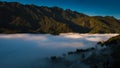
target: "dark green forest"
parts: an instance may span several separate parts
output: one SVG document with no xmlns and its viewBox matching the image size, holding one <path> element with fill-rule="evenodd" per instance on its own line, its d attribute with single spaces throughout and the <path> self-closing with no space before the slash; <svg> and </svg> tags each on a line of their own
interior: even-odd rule
<svg viewBox="0 0 120 68">
<path fill-rule="evenodd" d="M 0 2 L 0 33 L 48 33 L 53 34 L 66 33 L 70 32 L 83 33 L 120 33 L 120 20 L 117 19 L 112 16 L 89 16 L 85 14 L 77 12 L 78 11 L 73 11 L 69 9 L 65 9 L 65 10 L 61 8 L 57 7 L 38 6 L 31 4 L 33 5 L 26 5 L 15 2 Z"/>
</svg>

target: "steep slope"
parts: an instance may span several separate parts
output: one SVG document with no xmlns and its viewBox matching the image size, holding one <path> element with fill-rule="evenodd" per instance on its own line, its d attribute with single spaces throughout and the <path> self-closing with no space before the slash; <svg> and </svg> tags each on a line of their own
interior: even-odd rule
<svg viewBox="0 0 120 68">
<path fill-rule="evenodd" d="M 113 37 L 106 41 L 105 44 L 110 47 L 111 47 L 112 51 L 113 51 L 111 57 L 112 55 L 112 57 L 114 60 L 112 64 L 112 68 L 119 68 L 120 66 L 119 67 L 120 63 L 120 35 Z"/>
<path fill-rule="evenodd" d="M 95 47 L 91 48 L 83 49 L 76 49 L 76 51 L 71 51 L 66 54 L 65 54 L 62 56 L 52 56 L 49 61 L 51 65 L 51 67 L 54 66 L 54 68 L 60 67 L 65 68 L 120 68 L 120 35 L 113 37 L 104 42 L 100 44 L 101 43 L 97 43 Z M 44 67 L 47 68 L 49 67 Z"/>
<path fill-rule="evenodd" d="M 113 18 L 115 17 L 108 16 L 104 17 L 99 16 L 95 16 L 93 17 L 79 18 L 74 19 L 73 21 L 77 23 L 82 26 L 90 29 L 90 33 L 119 33 L 120 31 L 120 27 L 119 29 L 120 23 L 117 19 Z M 117 29 L 115 28 L 118 27 Z"/>
<path fill-rule="evenodd" d="M 0 33 L 48 33 L 55 34 L 71 32 L 86 33 L 120 33 L 120 21 L 116 19 L 113 17 L 108 17 L 110 16 L 104 17 L 99 16 L 93 17 L 91 17 L 87 15 L 73 11 L 69 9 L 63 10 L 62 8 L 54 7 L 39 6 L 31 5 L 25 5 L 15 2 L 0 2 Z"/>
</svg>

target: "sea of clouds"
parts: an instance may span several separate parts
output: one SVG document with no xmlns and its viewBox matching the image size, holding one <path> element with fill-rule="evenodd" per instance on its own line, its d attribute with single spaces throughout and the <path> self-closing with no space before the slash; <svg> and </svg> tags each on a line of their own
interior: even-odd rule
<svg viewBox="0 0 120 68">
<path fill-rule="evenodd" d="M 101 41 L 109 39 L 109 38 L 117 35 L 119 34 L 86 34 L 70 33 L 62 33 L 62 34 L 54 36 L 55 35 L 45 34 L 0 34 L 0 68 L 36 68 L 40 66 L 41 64 L 44 65 L 43 62 L 43 58 L 45 58 L 56 55 L 57 56 L 59 56 L 63 54 L 63 53 L 67 53 L 69 51 L 73 51 L 79 48 L 87 48 L 92 47 L 99 41 Z"/>
</svg>

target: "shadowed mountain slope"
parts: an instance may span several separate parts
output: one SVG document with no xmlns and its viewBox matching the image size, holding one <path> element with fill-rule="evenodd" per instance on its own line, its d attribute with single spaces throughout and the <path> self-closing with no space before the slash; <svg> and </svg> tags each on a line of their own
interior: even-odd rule
<svg viewBox="0 0 120 68">
<path fill-rule="evenodd" d="M 48 33 L 55 34 L 71 32 L 84 33 L 120 33 L 120 21 L 111 16 L 101 17 L 103 16 L 89 16 L 82 13 L 79 13 L 75 11 L 73 11 L 69 9 L 64 10 L 64 9 L 57 7 L 38 6 L 34 5 L 25 5 L 15 2 L 0 2 L 0 33 Z"/>
</svg>

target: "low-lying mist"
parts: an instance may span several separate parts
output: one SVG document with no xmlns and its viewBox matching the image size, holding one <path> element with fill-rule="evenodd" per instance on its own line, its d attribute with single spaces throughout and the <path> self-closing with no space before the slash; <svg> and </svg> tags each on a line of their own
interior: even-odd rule
<svg viewBox="0 0 120 68">
<path fill-rule="evenodd" d="M 69 51 L 73 51 L 77 49 L 78 48 L 87 48 L 92 47 L 99 41 L 106 40 L 111 37 L 114 36 L 119 35 L 117 34 L 77 34 L 69 33 L 67 34 L 61 34 L 57 36 L 52 35 L 48 34 L 0 34 L 0 68 L 40 68 L 42 64 L 43 66 L 47 64 L 48 63 L 44 60 L 47 58 L 51 56 L 59 56 Z"/>
</svg>

